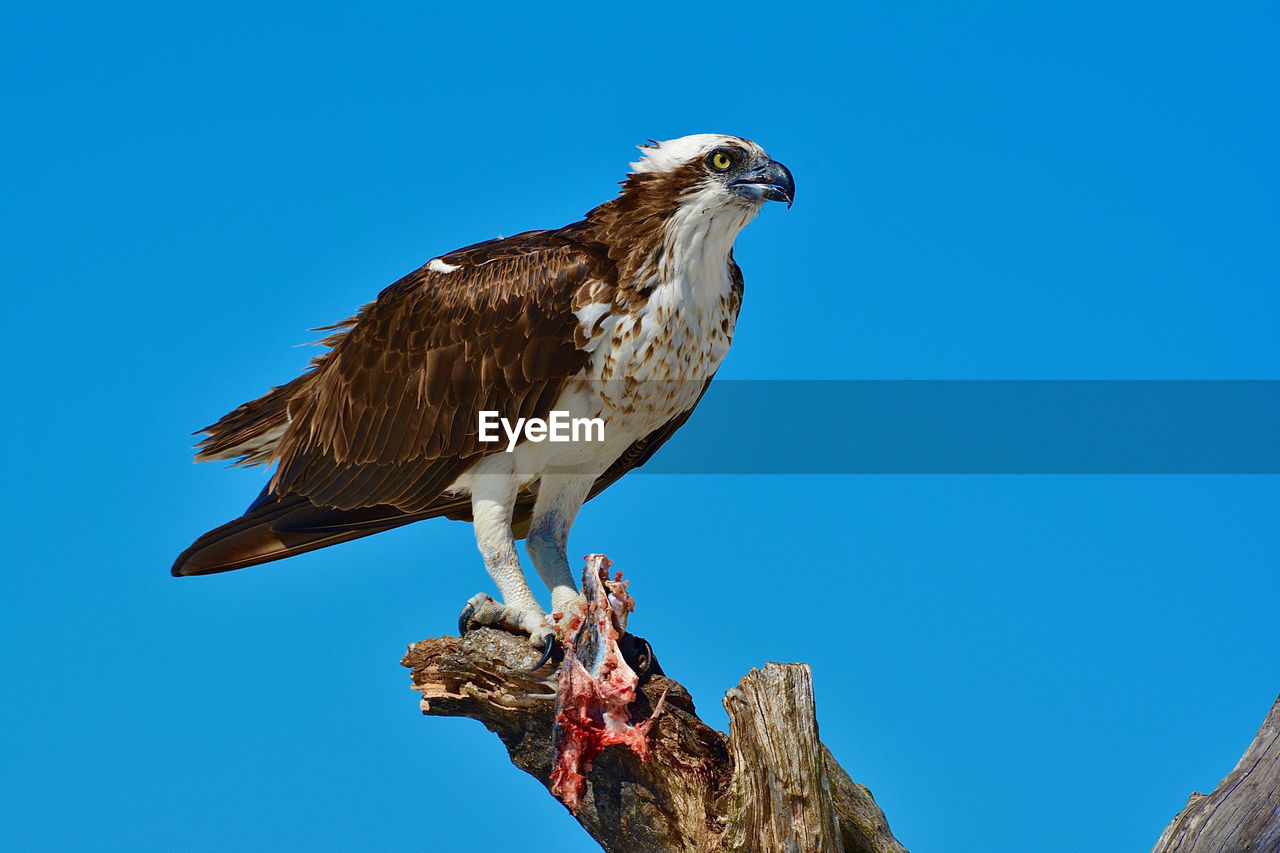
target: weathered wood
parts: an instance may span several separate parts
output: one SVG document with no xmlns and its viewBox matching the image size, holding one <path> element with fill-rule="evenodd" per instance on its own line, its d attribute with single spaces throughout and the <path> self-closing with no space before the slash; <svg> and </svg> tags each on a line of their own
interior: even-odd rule
<svg viewBox="0 0 1280 853">
<path fill-rule="evenodd" d="M 824 744 L 822 748 L 825 761 L 825 768 L 845 853 L 908 853 L 891 833 L 887 820 L 867 787 L 853 781 Z"/>
<path fill-rule="evenodd" d="M 753 668 L 723 700 L 730 721 L 730 746 L 735 764 L 731 792 L 734 806 L 730 827 L 731 845 L 736 849 L 759 849 L 806 853 L 844 853 L 825 767 L 825 756 L 819 740 L 810 668 L 806 665 L 769 663 L 762 670 Z"/>
<path fill-rule="evenodd" d="M 642 673 L 633 718 L 646 716 L 665 692 L 665 709 L 650 734 L 651 758 L 643 762 L 626 749 L 608 748 L 594 763 L 576 819 L 609 853 L 703 852 L 733 850 L 767 853 L 786 850 L 855 853 L 904 853 L 867 788 L 853 783 L 818 739 L 808 666 L 771 664 L 747 675 L 725 703 L 730 710 L 732 739 L 699 720 L 689 692 L 677 682 L 659 673 Z M 556 668 L 550 664 L 535 674 L 527 671 L 539 657 L 524 639 L 482 627 L 461 638 L 443 637 L 412 644 L 401 663 L 412 669 L 413 688 L 421 692 L 424 714 L 476 718 L 501 738 L 514 764 L 550 788 Z M 807 839 L 814 837 L 826 846 L 810 846 Z"/>
<path fill-rule="evenodd" d="M 1165 829 L 1152 853 L 1206 853 L 1255 851 L 1265 853 L 1280 851 L 1280 696 L 1272 706 L 1256 736 L 1236 766 L 1209 795 L 1193 792 L 1186 806 Z"/>
</svg>

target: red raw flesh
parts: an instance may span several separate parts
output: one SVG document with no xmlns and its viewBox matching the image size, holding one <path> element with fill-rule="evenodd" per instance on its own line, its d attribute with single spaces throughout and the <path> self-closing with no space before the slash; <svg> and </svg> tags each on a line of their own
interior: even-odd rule
<svg viewBox="0 0 1280 853">
<path fill-rule="evenodd" d="M 649 755 L 647 736 L 662 708 L 661 700 L 651 717 L 633 725 L 627 708 L 634 701 L 638 677 L 623 658 L 617 643 L 625 629 L 627 615 L 635 607 L 620 570 L 612 581 L 607 580 L 610 562 L 606 556 L 588 555 L 588 572 L 598 572 L 601 594 L 585 603 L 585 611 L 567 620 L 563 638 L 565 664 L 560 671 L 558 710 L 555 724 L 559 732 L 555 761 L 551 777 L 551 791 L 574 813 L 580 807 L 586 772 L 590 771 L 595 758 L 609 745 L 625 745 L 644 761 Z M 600 678 L 594 678 L 574 653 L 572 639 L 585 619 L 596 619 L 598 635 L 607 646 Z"/>
</svg>

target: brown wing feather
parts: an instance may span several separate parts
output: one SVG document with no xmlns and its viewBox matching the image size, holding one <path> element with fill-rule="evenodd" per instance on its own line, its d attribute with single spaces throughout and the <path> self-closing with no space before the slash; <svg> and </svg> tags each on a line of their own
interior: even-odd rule
<svg viewBox="0 0 1280 853">
<path fill-rule="evenodd" d="M 574 294 L 586 281 L 609 278 L 611 266 L 603 247 L 582 238 L 581 225 L 554 232 L 532 232 L 463 249 L 441 258 L 458 269 L 444 274 L 424 267 L 393 284 L 359 314 L 353 326 L 318 363 L 309 380 L 289 402 L 290 422 L 277 450 L 280 464 L 270 490 L 277 495 L 303 495 L 318 505 L 342 509 L 387 505 L 412 514 L 430 510 L 445 488 L 479 458 L 502 447 L 478 440 L 478 411 L 492 407 L 508 418 L 546 417 L 565 383 L 587 364 L 588 354 L 575 345 Z"/>
<path fill-rule="evenodd" d="M 213 424 L 197 431 L 208 435 L 197 444 L 197 461 L 234 460 L 233 464 L 249 466 L 269 464 L 274 448 L 272 437 L 288 425 L 287 405 L 290 399 L 309 376 L 303 375 L 288 383 L 274 388 L 260 398 L 243 404 Z"/>
</svg>

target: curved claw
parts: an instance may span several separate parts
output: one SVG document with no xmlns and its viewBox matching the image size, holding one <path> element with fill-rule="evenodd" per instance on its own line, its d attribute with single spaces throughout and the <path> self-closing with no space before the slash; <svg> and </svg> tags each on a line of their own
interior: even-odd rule
<svg viewBox="0 0 1280 853">
<path fill-rule="evenodd" d="M 469 601 L 465 606 L 459 616 L 458 621 L 458 629 L 460 638 L 466 636 L 471 619 L 474 615 L 476 610 L 474 603 Z"/>
<path fill-rule="evenodd" d="M 551 659 L 557 644 L 554 634 L 547 634 L 543 653 L 539 661 L 532 667 L 525 671 L 532 672 L 540 670 Z"/>
<path fill-rule="evenodd" d="M 620 640 L 619 647 L 624 659 L 636 672 L 639 676 L 644 677 L 651 675 L 665 675 L 658 661 L 651 645 L 645 638 L 630 634 L 626 634 Z"/>
</svg>

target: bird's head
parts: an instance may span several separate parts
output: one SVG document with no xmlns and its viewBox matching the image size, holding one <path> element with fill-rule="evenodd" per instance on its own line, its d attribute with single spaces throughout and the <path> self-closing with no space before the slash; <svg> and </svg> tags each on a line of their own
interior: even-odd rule
<svg viewBox="0 0 1280 853">
<path fill-rule="evenodd" d="M 719 134 L 697 134 L 641 147 L 642 159 L 631 164 L 632 172 L 623 186 L 625 193 L 633 186 L 643 185 L 646 190 L 668 193 L 682 204 L 693 203 L 710 210 L 720 207 L 735 208 L 754 215 L 766 201 L 784 201 L 790 207 L 794 199 L 795 189 L 793 177 L 785 165 L 771 159 L 761 147 L 750 140 Z"/>
<path fill-rule="evenodd" d="M 610 256 L 619 262 L 625 278 L 640 278 L 676 258 L 703 262 L 722 268 L 739 231 L 748 224 L 768 200 L 783 201 L 790 207 L 796 190 L 790 170 L 770 158 L 762 148 L 749 140 L 720 134 L 699 134 L 640 147 L 643 155 L 621 186 L 621 195 L 586 214 L 603 241 L 610 245 Z"/>
</svg>

